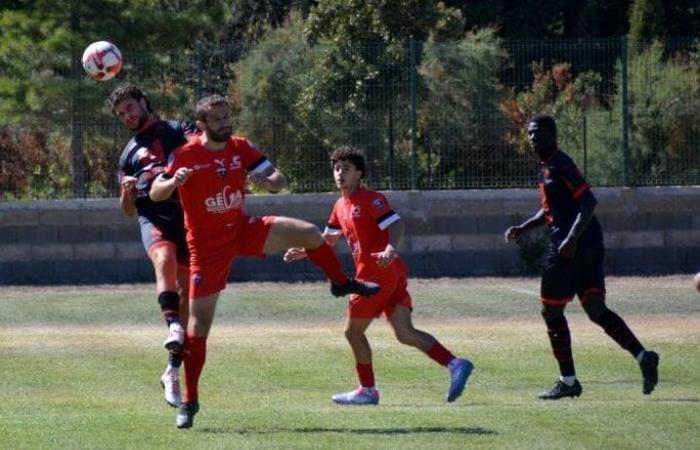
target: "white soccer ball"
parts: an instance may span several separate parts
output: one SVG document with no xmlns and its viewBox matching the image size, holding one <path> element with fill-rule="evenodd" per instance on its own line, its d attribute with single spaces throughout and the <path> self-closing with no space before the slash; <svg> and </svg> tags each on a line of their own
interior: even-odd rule
<svg viewBox="0 0 700 450">
<path fill-rule="evenodd" d="M 85 50 L 82 56 L 82 62 L 85 72 L 92 78 L 99 81 L 103 81 L 110 80 L 120 72 L 123 63 L 121 53 L 117 46 L 107 41 L 98 41 L 90 44 Z"/>
</svg>

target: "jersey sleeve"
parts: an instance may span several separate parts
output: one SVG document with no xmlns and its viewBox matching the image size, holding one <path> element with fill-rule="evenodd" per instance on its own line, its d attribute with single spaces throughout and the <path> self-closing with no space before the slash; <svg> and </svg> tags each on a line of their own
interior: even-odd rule
<svg viewBox="0 0 700 450">
<path fill-rule="evenodd" d="M 194 122 L 188 121 L 180 121 L 179 124 L 179 128 L 183 134 L 186 140 L 193 135 L 200 134 L 200 130 L 199 130 Z"/>
<path fill-rule="evenodd" d="M 399 220 L 400 216 L 392 209 L 388 201 L 384 195 L 374 191 L 371 200 L 370 213 L 377 225 L 381 230 L 385 230 L 393 223 Z"/>
<path fill-rule="evenodd" d="M 342 235 L 342 229 L 340 221 L 338 215 L 337 211 L 339 206 L 337 201 L 331 212 L 326 226 L 323 234 L 338 235 Z"/>
<path fill-rule="evenodd" d="M 171 152 L 168 157 L 167 164 L 160 176 L 166 178 L 170 178 L 174 175 L 178 168 L 183 167 L 182 163 L 183 157 L 181 153 L 178 148 Z"/>
<path fill-rule="evenodd" d="M 252 142 L 246 139 L 241 139 L 239 143 L 242 161 L 241 160 L 243 166 L 248 173 L 262 173 L 274 165 L 272 164 Z"/>
<path fill-rule="evenodd" d="M 560 166 L 557 174 L 563 185 L 565 186 L 572 196 L 573 200 L 578 200 L 583 196 L 590 193 L 590 186 L 586 181 L 579 169 L 572 163 Z"/>
<path fill-rule="evenodd" d="M 127 157 L 126 156 L 126 152 L 123 152 L 119 159 L 118 166 L 118 173 L 117 177 L 118 179 L 118 183 L 121 183 L 121 181 L 125 176 L 129 176 L 133 171 L 129 166 Z"/>
</svg>

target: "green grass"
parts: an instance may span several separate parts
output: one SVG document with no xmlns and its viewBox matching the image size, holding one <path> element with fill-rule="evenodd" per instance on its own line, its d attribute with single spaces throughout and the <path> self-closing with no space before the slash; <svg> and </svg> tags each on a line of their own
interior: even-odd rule
<svg viewBox="0 0 700 450">
<path fill-rule="evenodd" d="M 376 407 L 339 407 L 331 403 L 329 395 L 356 385 L 350 351 L 342 335 L 344 301 L 330 298 L 325 284 L 243 283 L 229 286 L 222 297 L 209 344 L 209 353 L 200 388 L 201 411 L 192 430 L 174 429 L 174 410 L 165 405 L 158 380 L 166 359 L 160 346 L 166 329 L 160 322 L 152 285 L 26 288 L 2 287 L 0 307 L 0 448 L 122 449 L 233 448 L 405 449 L 602 448 L 629 449 L 700 448 L 700 299 L 687 276 L 641 278 L 609 278 L 609 306 L 621 314 L 645 345 L 661 353 L 661 382 L 652 396 L 641 395 L 641 378 L 636 362 L 584 316 L 578 303 L 568 307 L 577 369 L 585 392 L 579 399 L 545 403 L 534 398 L 537 390 L 549 387 L 556 377 L 556 367 L 538 311 L 536 279 L 413 280 L 410 287 L 415 303 L 414 325 L 437 336 L 449 349 L 472 359 L 477 367 L 465 395 L 452 405 L 444 402 L 448 374 L 418 351 L 398 344 L 382 318 L 369 329 L 382 403 Z"/>
</svg>

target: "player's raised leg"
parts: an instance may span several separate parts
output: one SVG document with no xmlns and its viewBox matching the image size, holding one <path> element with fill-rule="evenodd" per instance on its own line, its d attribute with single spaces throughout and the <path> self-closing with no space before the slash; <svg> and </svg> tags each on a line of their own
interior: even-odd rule
<svg viewBox="0 0 700 450">
<path fill-rule="evenodd" d="M 306 254 L 311 262 L 324 272 L 331 281 L 331 291 L 334 296 L 342 296 L 350 294 L 369 296 L 376 294 L 380 288 L 377 284 L 354 279 L 346 275 L 338 258 L 334 251 L 323 239 L 320 232 L 316 226 L 303 220 L 286 217 L 276 217 L 266 240 L 263 249 L 263 253 L 268 254 L 278 252 L 293 247 L 305 248 Z"/>
</svg>

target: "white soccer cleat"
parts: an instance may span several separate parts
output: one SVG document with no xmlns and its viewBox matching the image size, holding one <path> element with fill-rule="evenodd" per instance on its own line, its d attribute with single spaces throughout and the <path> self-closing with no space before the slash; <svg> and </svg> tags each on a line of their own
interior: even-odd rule
<svg viewBox="0 0 700 450">
<path fill-rule="evenodd" d="M 185 331 L 182 326 L 179 322 L 172 322 L 169 327 L 169 332 L 168 336 L 164 342 L 163 345 L 166 350 L 173 351 L 178 351 L 182 350 L 184 344 L 185 338 Z"/>
<path fill-rule="evenodd" d="M 179 379 L 178 370 L 175 368 L 168 367 L 162 375 L 161 378 L 161 385 L 164 390 L 164 395 L 166 403 L 173 407 L 179 407 L 181 404 L 181 397 Z"/>
<path fill-rule="evenodd" d="M 377 405 L 379 402 L 379 392 L 375 387 L 369 388 L 360 387 L 355 390 L 343 393 L 336 394 L 332 396 L 332 400 L 336 403 L 342 405 Z"/>
</svg>

